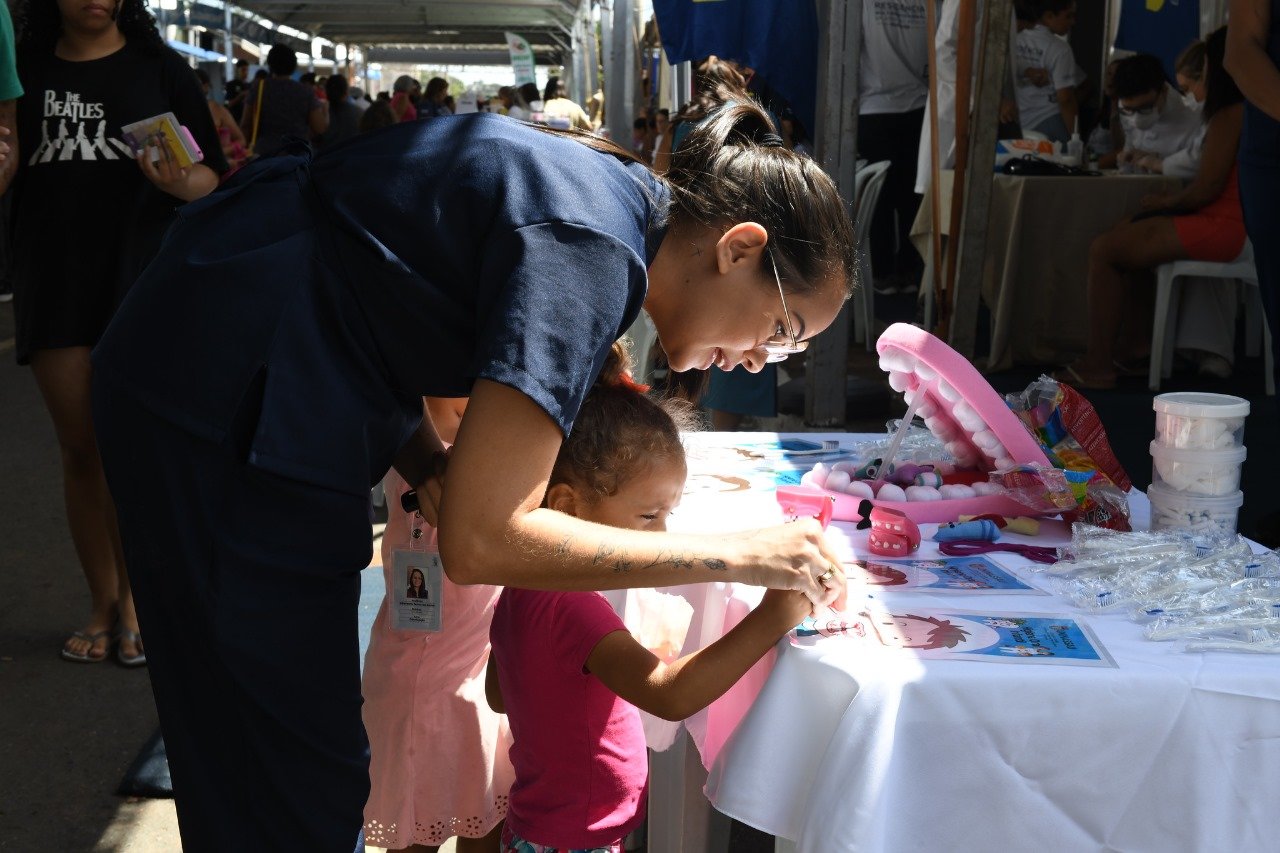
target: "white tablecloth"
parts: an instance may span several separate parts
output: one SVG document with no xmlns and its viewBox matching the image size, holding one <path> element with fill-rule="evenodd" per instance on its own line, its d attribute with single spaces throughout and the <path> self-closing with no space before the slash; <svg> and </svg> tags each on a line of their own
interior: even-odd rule
<svg viewBox="0 0 1280 853">
<path fill-rule="evenodd" d="M 940 608 L 973 605 L 989 611 L 1070 612 L 1089 625 L 1118 665 L 1115 669 L 920 660 L 905 652 L 875 650 L 835 637 L 805 648 L 780 642 L 774 660 L 759 667 L 731 694 L 687 724 L 710 770 L 705 794 L 719 811 L 796 843 L 801 851 L 1028 850 L 1204 851 L 1280 850 L 1272 821 L 1280 788 L 1280 659 L 1267 656 L 1184 653 L 1178 646 L 1151 642 L 1123 615 L 1080 615 L 1055 596 L 997 595 L 964 596 L 902 592 L 877 594 L 888 603 Z M 730 520 L 777 518 L 770 494 L 741 492 L 733 502 L 693 503 L 683 528 L 732 527 Z M 737 622 L 758 592 L 724 587 L 706 590 L 695 629 L 707 639 Z M 866 534 L 840 523 L 829 534 L 838 546 L 861 548 Z M 1000 564 L 1035 585 L 1037 577 L 1019 557 L 1000 555 Z M 1145 496 L 1134 495 L 1135 522 L 1145 527 Z"/>
</svg>

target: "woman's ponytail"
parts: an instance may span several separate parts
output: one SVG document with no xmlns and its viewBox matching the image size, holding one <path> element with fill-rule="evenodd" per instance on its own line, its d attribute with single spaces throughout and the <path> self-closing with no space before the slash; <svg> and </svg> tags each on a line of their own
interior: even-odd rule
<svg viewBox="0 0 1280 853">
<path fill-rule="evenodd" d="M 629 352 L 624 342 L 620 340 L 614 343 L 596 379 L 593 389 L 613 387 L 623 384 L 623 376 L 630 380 L 631 362 Z"/>
<path fill-rule="evenodd" d="M 833 276 L 844 283 L 847 294 L 855 287 L 856 249 L 853 229 L 846 205 L 831 178 L 812 160 L 785 148 L 769 115 L 749 97 L 728 100 L 699 121 L 673 155 L 666 177 L 672 189 L 672 228 L 696 225 L 713 228 L 742 221 L 763 224 L 769 235 L 769 248 L 779 269 L 784 287 L 794 293 L 823 287 Z"/>
</svg>

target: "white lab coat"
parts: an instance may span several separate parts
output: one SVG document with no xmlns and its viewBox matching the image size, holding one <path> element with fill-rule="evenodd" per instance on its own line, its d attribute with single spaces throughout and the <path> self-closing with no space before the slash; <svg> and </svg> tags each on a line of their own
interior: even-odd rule
<svg viewBox="0 0 1280 853">
<path fill-rule="evenodd" d="M 955 143 L 956 75 L 959 0 L 942 0 L 935 42 L 937 73 L 940 168 L 947 169 L 954 167 Z M 917 179 L 915 191 L 922 194 L 927 192 L 931 178 L 931 128 L 927 104 L 918 155 Z M 1011 21 L 1007 63 L 1008 81 L 1012 86 L 1016 52 L 1016 25 Z M 983 0 L 977 0 L 975 38 L 980 40 L 982 32 L 984 5 Z M 971 89 L 971 103 L 976 94 L 976 82 L 978 70 L 975 49 L 974 83 Z"/>
</svg>

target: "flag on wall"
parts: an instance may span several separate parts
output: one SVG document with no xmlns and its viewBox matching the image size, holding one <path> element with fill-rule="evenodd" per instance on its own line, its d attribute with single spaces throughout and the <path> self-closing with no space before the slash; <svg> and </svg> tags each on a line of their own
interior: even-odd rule
<svg viewBox="0 0 1280 853">
<path fill-rule="evenodd" d="M 1121 15 L 1115 43 L 1115 48 L 1154 55 L 1160 58 L 1170 81 L 1174 79 L 1175 59 L 1187 46 L 1200 37 L 1200 17 L 1199 0 L 1121 0 Z"/>
<path fill-rule="evenodd" d="M 713 54 L 754 69 L 755 74 L 786 100 L 813 137 L 815 130 L 818 41 L 817 13 L 814 0 L 653 0 L 654 11 L 668 62 L 696 61 Z"/>
<path fill-rule="evenodd" d="M 509 47 L 510 58 L 517 87 L 535 82 L 535 62 L 532 50 L 527 40 L 522 36 L 509 32 L 503 32 Z"/>
</svg>

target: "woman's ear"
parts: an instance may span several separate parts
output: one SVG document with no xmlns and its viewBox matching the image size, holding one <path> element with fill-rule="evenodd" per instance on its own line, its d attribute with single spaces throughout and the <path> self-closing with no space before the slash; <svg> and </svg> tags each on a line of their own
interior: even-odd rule
<svg viewBox="0 0 1280 853">
<path fill-rule="evenodd" d="M 719 239 L 716 244 L 716 258 L 718 267 L 721 274 L 729 273 L 735 266 L 744 265 L 754 270 L 759 263 L 761 256 L 768 242 L 768 233 L 764 226 L 754 222 L 744 222 L 731 226 Z"/>
<path fill-rule="evenodd" d="M 578 516 L 578 511 L 581 505 L 575 489 L 569 483 L 555 483 L 547 489 L 545 504 L 547 508 L 573 516 Z"/>
</svg>

